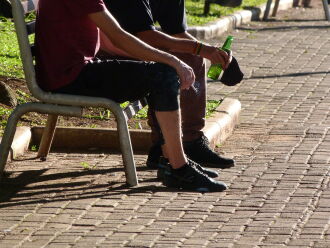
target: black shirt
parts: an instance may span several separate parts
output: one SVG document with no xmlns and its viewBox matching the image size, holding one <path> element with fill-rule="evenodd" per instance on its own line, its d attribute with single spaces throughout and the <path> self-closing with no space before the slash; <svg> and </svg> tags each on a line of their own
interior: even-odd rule
<svg viewBox="0 0 330 248">
<path fill-rule="evenodd" d="M 156 29 L 154 25 L 157 21 L 160 25 L 163 32 L 170 34 L 176 34 L 184 32 L 187 28 L 185 11 L 184 0 L 103 0 L 111 13 L 117 20 L 123 29 L 133 34 L 144 31 L 151 30 Z"/>
</svg>

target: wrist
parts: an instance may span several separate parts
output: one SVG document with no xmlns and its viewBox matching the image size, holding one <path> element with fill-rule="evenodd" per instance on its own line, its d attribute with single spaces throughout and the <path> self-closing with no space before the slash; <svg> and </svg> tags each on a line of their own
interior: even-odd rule
<svg viewBox="0 0 330 248">
<path fill-rule="evenodd" d="M 194 52 L 194 56 L 195 55 L 199 56 L 204 45 L 202 42 L 198 41 L 196 41 L 196 45 L 195 46 L 193 54 Z"/>
<path fill-rule="evenodd" d="M 202 57 L 210 60 L 212 56 L 212 54 L 214 51 L 215 47 L 212 46 L 208 44 L 203 43 L 203 45 L 200 52 L 201 53 L 198 55 Z"/>
<path fill-rule="evenodd" d="M 218 53 L 218 48 L 210 45 L 208 44 L 203 44 L 203 46 L 200 52 L 200 56 L 211 61 L 214 59 L 214 57 L 213 59 L 215 53 Z"/>
<path fill-rule="evenodd" d="M 177 70 L 181 65 L 181 61 L 176 57 L 172 55 L 171 54 L 169 59 L 168 63 L 169 61 L 168 65 L 169 65 Z"/>
</svg>

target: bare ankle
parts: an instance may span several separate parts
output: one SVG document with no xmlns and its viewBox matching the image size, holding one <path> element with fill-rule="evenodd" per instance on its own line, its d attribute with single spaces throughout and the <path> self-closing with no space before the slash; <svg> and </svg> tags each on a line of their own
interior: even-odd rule
<svg viewBox="0 0 330 248">
<path fill-rule="evenodd" d="M 173 169 L 178 169 L 182 167 L 187 163 L 188 163 L 187 159 L 181 160 L 181 159 L 179 160 L 171 161 L 171 159 L 169 160 L 171 165 Z"/>
</svg>

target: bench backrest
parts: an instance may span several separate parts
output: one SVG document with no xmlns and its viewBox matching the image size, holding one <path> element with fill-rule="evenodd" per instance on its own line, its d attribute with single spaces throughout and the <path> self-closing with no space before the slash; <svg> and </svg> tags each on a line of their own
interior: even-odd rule
<svg viewBox="0 0 330 248">
<path fill-rule="evenodd" d="M 24 11 L 25 15 L 27 13 L 33 12 L 32 11 L 36 10 L 38 4 L 38 0 L 22 0 L 22 3 L 21 1 Z"/>
<path fill-rule="evenodd" d="M 38 0 L 23 0 L 25 1 L 18 0 L 11 0 L 12 9 L 14 20 L 17 37 L 22 60 L 25 77 L 29 89 L 33 95 L 38 96 L 41 90 L 37 84 L 36 81 L 33 58 L 31 50 L 32 45 L 30 44 L 28 36 L 35 32 L 35 20 L 27 23 L 25 21 L 25 15 L 35 10 L 36 10 L 38 4 Z"/>
</svg>

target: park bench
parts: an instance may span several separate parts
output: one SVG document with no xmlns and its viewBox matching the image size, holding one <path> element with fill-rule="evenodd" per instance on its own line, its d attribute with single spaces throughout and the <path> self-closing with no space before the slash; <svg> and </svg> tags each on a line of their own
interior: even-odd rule
<svg viewBox="0 0 330 248">
<path fill-rule="evenodd" d="M 325 16 L 326 20 L 330 21 L 330 13 L 328 4 L 328 0 L 322 0 Z M 267 0 L 266 6 L 263 18 L 264 21 L 267 20 L 269 15 L 272 3 L 272 0 Z M 275 17 L 278 9 L 280 0 L 275 0 L 274 8 L 273 9 L 272 16 Z"/>
<path fill-rule="evenodd" d="M 10 148 L 15 134 L 18 121 L 23 114 L 30 112 L 35 112 L 48 114 L 47 122 L 45 126 L 39 148 L 37 157 L 46 159 L 50 149 L 55 131 L 58 118 L 59 115 L 68 116 L 82 117 L 83 109 L 89 107 L 100 107 L 108 109 L 114 114 L 116 118 L 122 156 L 125 169 L 126 181 L 129 185 L 134 186 L 138 184 L 135 165 L 130 137 L 127 124 L 127 120 L 136 114 L 142 108 L 146 105 L 146 100 L 142 99 L 130 104 L 124 109 L 117 103 L 107 98 L 62 94 L 56 94 L 43 91 L 36 82 L 33 55 L 33 44 L 30 44 L 28 36 L 34 33 L 35 25 L 35 21 L 25 22 L 25 15 L 35 10 L 39 0 L 11 0 L 12 10 L 15 26 L 25 77 L 29 91 L 39 101 L 25 103 L 18 105 L 9 117 L 1 142 L 0 149 L 0 178 L 3 173 L 6 165 Z"/>
</svg>

